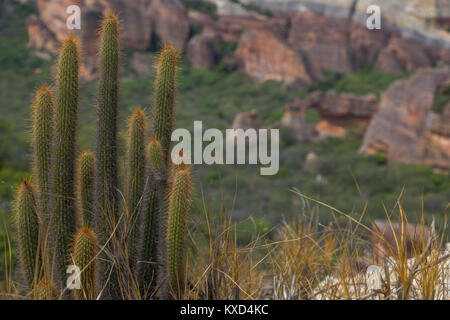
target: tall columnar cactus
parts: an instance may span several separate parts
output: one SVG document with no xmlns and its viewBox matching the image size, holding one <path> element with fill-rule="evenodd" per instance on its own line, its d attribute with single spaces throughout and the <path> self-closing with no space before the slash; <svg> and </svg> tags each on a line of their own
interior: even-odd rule
<svg viewBox="0 0 450 320">
<path fill-rule="evenodd" d="M 164 171 L 164 153 L 161 145 L 158 140 L 154 137 L 149 144 L 146 151 L 147 157 L 147 173 L 148 181 L 146 181 L 146 188 L 144 194 L 143 219 L 142 248 L 142 252 L 140 270 L 140 275 L 144 296 L 148 296 L 153 293 L 148 290 L 156 285 L 159 258 L 162 253 L 159 253 L 157 243 L 158 236 L 161 232 L 161 218 L 159 215 L 159 200 L 161 197 L 159 190 L 161 175 Z"/>
<path fill-rule="evenodd" d="M 78 300 L 94 300 L 97 296 L 97 264 L 96 257 L 98 250 L 97 238 L 94 232 L 87 227 L 84 227 L 76 233 L 73 248 L 73 257 L 75 265 L 79 267 L 81 272 L 80 279 L 81 277 L 81 289 L 74 292 Z"/>
<path fill-rule="evenodd" d="M 136 265 L 137 259 L 137 241 L 139 226 L 139 218 L 140 208 L 142 208 L 145 183 L 146 157 L 145 156 L 145 131 L 146 129 L 144 113 L 139 109 L 133 113 L 130 119 L 128 143 L 127 166 L 127 187 L 128 209 L 128 227 L 129 225 L 128 246 L 130 264 L 133 269 Z"/>
<path fill-rule="evenodd" d="M 42 279 L 38 284 L 35 289 L 35 299 L 40 300 L 56 300 L 57 298 L 57 292 L 53 282 L 46 279 Z"/>
<path fill-rule="evenodd" d="M 190 170 L 189 166 L 180 166 L 174 173 L 172 179 L 170 188 L 168 210 L 168 221 L 167 240 L 168 254 L 167 261 L 169 288 L 173 296 L 180 298 L 184 290 L 185 248 L 185 239 L 187 232 L 187 221 L 191 203 L 192 191 L 192 186 Z"/>
<path fill-rule="evenodd" d="M 118 219 L 119 192 L 118 194 L 117 128 L 119 83 L 118 85 L 119 61 L 120 52 L 119 35 L 120 27 L 118 18 L 112 14 L 104 17 L 101 24 L 99 53 L 100 61 L 99 90 L 97 110 L 98 117 L 96 147 L 96 168 L 95 172 L 96 190 L 96 216 L 98 220 L 98 235 L 101 243 L 104 244 L 112 234 L 112 241 L 107 244 L 106 251 L 114 252 L 112 242 L 117 238 L 114 232 Z M 111 273 L 111 277 L 108 279 L 109 258 L 105 256 L 101 265 L 102 271 L 102 285 L 107 284 L 107 294 L 109 298 L 116 299 L 120 297 L 120 290 L 115 270 Z"/>
<path fill-rule="evenodd" d="M 32 109 L 33 116 L 32 131 L 33 144 L 32 142 L 33 156 L 33 173 L 36 181 L 37 193 L 38 214 L 40 217 L 44 239 L 47 232 L 47 226 L 48 218 L 50 214 L 49 209 L 50 198 L 52 146 L 53 132 L 53 127 L 54 105 L 52 93 L 45 85 L 37 92 Z"/>
<path fill-rule="evenodd" d="M 79 157 L 78 161 L 77 172 L 77 189 L 78 211 L 78 218 L 80 221 L 82 226 L 86 226 L 92 228 L 94 224 L 94 208 L 95 210 L 94 201 L 94 174 L 95 158 L 94 154 L 90 151 L 84 151 Z"/>
<path fill-rule="evenodd" d="M 118 82 L 119 58 L 119 22 L 116 16 L 112 15 L 105 16 L 102 22 L 100 36 L 101 37 L 99 50 L 100 62 L 100 75 L 98 104 L 97 108 L 98 118 L 96 149 L 96 180 L 98 211 L 98 215 L 103 218 L 103 228 L 101 236 L 102 242 L 109 236 L 114 228 L 117 221 L 118 211 L 118 191 L 117 134 L 118 100 L 119 87 Z"/>
<path fill-rule="evenodd" d="M 176 88 L 177 70 L 177 66 L 179 58 L 177 50 L 173 47 L 169 45 L 162 49 L 159 55 L 157 74 L 155 81 L 155 95 L 154 118 L 154 134 L 160 142 L 165 152 L 165 161 L 168 161 L 169 157 L 171 140 L 171 135 L 173 130 L 175 114 Z"/>
<path fill-rule="evenodd" d="M 72 36 L 63 42 L 58 61 L 58 67 L 56 83 L 57 87 L 57 102 L 55 115 L 54 164 L 53 168 L 54 172 L 54 207 L 50 223 L 53 224 L 54 231 L 53 238 L 56 254 L 56 265 L 60 279 L 63 284 L 66 274 L 66 270 L 69 260 L 71 244 L 75 230 L 75 217 L 76 212 L 75 199 L 76 194 L 75 189 L 75 161 L 76 139 L 78 104 L 78 89 L 79 48 L 77 42 Z"/>
<path fill-rule="evenodd" d="M 39 274 L 41 259 L 40 260 L 39 241 L 39 221 L 37 213 L 37 208 L 34 189 L 28 180 L 23 181 L 18 190 L 15 203 L 15 220 L 17 227 L 17 237 L 20 262 L 27 284 L 30 288 L 34 288 L 36 278 Z"/>
</svg>

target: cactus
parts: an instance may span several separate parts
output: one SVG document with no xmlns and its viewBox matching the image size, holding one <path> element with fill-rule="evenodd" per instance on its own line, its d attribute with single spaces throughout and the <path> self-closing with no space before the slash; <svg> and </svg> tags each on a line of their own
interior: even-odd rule
<svg viewBox="0 0 450 320">
<path fill-rule="evenodd" d="M 167 259 L 168 277 L 168 285 L 174 297 L 180 298 L 184 290 L 184 273 L 185 265 L 184 260 L 185 252 L 185 238 L 187 230 L 187 220 L 191 204 L 192 190 L 192 184 L 189 166 L 180 166 L 173 174 L 169 195 L 167 235 L 167 239 L 168 255 Z"/>
<path fill-rule="evenodd" d="M 57 292 L 55 287 L 52 281 L 50 281 L 44 278 L 40 281 L 35 289 L 35 299 L 40 300 L 56 300 L 57 298 Z"/>
<path fill-rule="evenodd" d="M 98 220 L 98 233 L 101 243 L 105 243 L 115 228 L 118 218 L 118 206 L 119 202 L 118 185 L 117 136 L 118 99 L 119 87 L 118 82 L 120 47 L 119 40 L 119 35 L 120 27 L 118 18 L 115 15 L 111 14 L 104 17 L 101 24 L 99 53 L 100 59 L 100 77 L 97 111 L 98 118 L 96 148 L 96 168 L 95 172 L 96 194 L 96 216 Z M 107 292 L 111 298 L 119 298 L 118 281 L 114 270 L 109 281 L 107 269 L 109 268 L 107 261 L 108 259 L 105 255 L 102 264 L 102 285 L 108 282 L 108 288 Z M 110 242 L 106 249 L 109 251 L 115 251 Z M 115 240 L 115 234 L 113 236 Z"/>
<path fill-rule="evenodd" d="M 47 231 L 48 218 L 50 214 L 48 206 L 50 201 L 51 169 L 53 126 L 54 106 L 52 92 L 44 85 L 37 93 L 32 108 L 33 117 L 32 128 L 33 167 L 33 173 L 36 181 L 37 193 L 38 214 L 42 224 L 41 229 L 43 236 Z"/>
<path fill-rule="evenodd" d="M 92 230 L 94 226 L 99 228 L 97 233 L 105 251 L 102 255 L 101 288 L 105 288 L 106 297 L 111 299 L 118 298 L 129 288 L 137 288 L 126 282 L 140 277 L 141 287 L 148 289 L 156 278 L 166 281 L 162 286 L 171 288 L 178 298 L 181 294 L 184 274 L 184 240 L 192 190 L 189 168 L 183 164 L 169 168 L 170 143 L 174 122 L 178 52 L 171 46 L 164 47 L 159 56 L 157 76 L 155 82 L 154 137 L 145 150 L 145 114 L 139 109 L 130 118 L 128 149 L 126 160 L 126 195 L 128 208 L 125 226 L 129 226 L 128 236 L 123 236 L 118 224 L 119 210 L 117 143 L 119 46 L 119 20 L 112 14 L 104 17 L 100 34 L 100 76 L 98 106 L 98 124 L 95 156 L 91 151 L 84 151 L 76 162 L 75 155 L 76 147 L 79 80 L 78 72 L 80 61 L 78 43 L 72 36 L 63 41 L 57 63 L 56 96 L 54 104 L 51 92 L 46 86 L 37 91 L 33 106 L 33 172 L 37 183 L 36 197 L 30 182 L 25 181 L 20 185 L 17 195 L 15 212 L 17 223 L 20 260 L 28 286 L 34 289 L 35 299 L 56 299 L 56 288 L 62 289 L 65 284 L 67 265 L 75 263 L 81 270 L 82 290 L 75 293 L 77 299 L 95 299 L 97 294 L 97 236 Z M 51 256 L 56 259 L 55 269 L 47 261 L 41 266 L 44 251 L 38 249 L 48 247 L 47 238 L 41 236 L 49 226 L 52 245 Z M 125 261 L 121 255 L 128 249 L 129 261 Z M 109 269 L 109 258 L 114 259 L 113 270 Z M 76 233 L 77 216 L 82 229 Z M 146 262 L 138 267 L 138 257 Z M 170 188 L 167 183 L 168 175 L 172 176 Z M 169 193 L 167 205 L 163 196 Z M 71 253 L 73 261 L 69 260 Z"/>
<path fill-rule="evenodd" d="M 58 61 L 57 82 L 57 102 L 55 116 L 55 141 L 54 139 L 55 150 L 54 154 L 55 158 L 53 170 L 55 199 L 55 204 L 51 223 L 54 224 L 54 241 L 56 253 L 56 266 L 60 277 L 63 283 L 64 281 L 66 269 L 71 246 L 71 242 L 75 229 L 75 160 L 76 136 L 77 117 L 78 107 L 78 86 L 79 50 L 77 42 L 72 36 L 63 42 Z"/>
<path fill-rule="evenodd" d="M 100 34 L 101 39 L 99 52 L 100 58 L 100 77 L 98 103 L 97 109 L 98 117 L 97 137 L 96 146 L 96 182 L 99 216 L 106 215 L 103 225 L 102 235 L 102 239 L 109 236 L 113 229 L 117 220 L 118 202 L 118 195 L 117 191 L 118 185 L 117 141 L 118 91 L 119 50 L 119 22 L 116 16 L 111 14 L 103 18 Z"/>
<path fill-rule="evenodd" d="M 157 238 L 160 231 L 161 217 L 159 217 L 159 210 L 160 206 L 158 202 L 160 198 L 158 186 L 160 185 L 161 174 L 164 170 L 164 155 L 162 147 L 158 140 L 154 137 L 149 144 L 146 151 L 148 164 L 147 173 L 148 180 L 146 184 L 146 188 L 144 197 L 143 214 L 142 251 L 140 274 L 144 296 L 149 296 L 148 290 L 155 285 L 157 277 L 157 266 L 158 258 L 162 253 L 158 254 Z"/>
<path fill-rule="evenodd" d="M 133 113 L 130 119 L 128 147 L 127 167 L 127 184 L 128 206 L 128 219 L 129 233 L 127 241 L 131 268 L 134 268 L 137 261 L 137 239 L 139 227 L 139 215 L 142 204 L 143 195 L 145 184 L 145 127 L 145 117 L 143 112 L 139 109 Z"/>
<path fill-rule="evenodd" d="M 36 276 L 39 274 L 40 262 L 39 239 L 39 225 L 36 202 L 35 193 L 31 184 L 28 180 L 23 181 L 18 190 L 15 203 L 15 208 L 16 212 L 15 219 L 17 227 L 17 237 L 20 262 L 25 278 L 27 285 L 31 288 L 33 288 L 36 280 Z"/>
<path fill-rule="evenodd" d="M 160 142 L 164 150 L 165 156 L 165 161 L 167 162 L 169 158 L 171 140 L 171 136 L 173 129 L 175 114 L 176 86 L 178 55 L 177 49 L 169 45 L 162 49 L 161 53 L 159 54 L 158 67 L 155 83 L 155 96 L 154 119 L 154 133 L 156 137 Z"/>
<path fill-rule="evenodd" d="M 78 219 L 81 223 L 82 226 L 93 227 L 94 208 L 94 173 L 95 157 L 93 153 L 89 151 L 84 151 L 79 157 L 78 161 L 77 174 L 77 188 L 78 210 Z"/>
<path fill-rule="evenodd" d="M 75 291 L 76 298 L 79 300 L 94 300 L 97 296 L 97 265 L 96 258 L 98 247 L 97 238 L 94 232 L 87 227 L 84 227 L 76 234 L 73 247 L 73 257 L 75 265 L 79 267 L 81 272 L 80 278 L 81 282 L 81 289 Z"/>
</svg>

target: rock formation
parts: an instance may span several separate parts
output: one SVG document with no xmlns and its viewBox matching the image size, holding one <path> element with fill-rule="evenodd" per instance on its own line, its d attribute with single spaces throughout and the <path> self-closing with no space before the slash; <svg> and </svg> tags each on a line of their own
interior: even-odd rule
<svg viewBox="0 0 450 320">
<path fill-rule="evenodd" d="M 409 79 L 396 82 L 383 94 L 378 111 L 371 123 L 365 137 L 361 152 L 365 154 L 371 154 L 377 151 L 384 152 L 390 162 L 400 161 L 404 162 L 425 163 L 433 167 L 444 170 L 450 169 L 450 153 L 449 120 L 447 106 L 442 114 L 437 114 L 432 111 L 436 93 L 439 88 L 450 84 L 450 68 L 424 69 L 419 71 Z"/>
</svg>

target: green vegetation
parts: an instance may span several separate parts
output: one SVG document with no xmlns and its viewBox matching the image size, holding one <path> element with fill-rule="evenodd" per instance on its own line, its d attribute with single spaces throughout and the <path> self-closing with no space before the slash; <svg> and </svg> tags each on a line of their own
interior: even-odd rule
<svg viewBox="0 0 450 320">
<path fill-rule="evenodd" d="M 182 0 L 182 1 L 186 8 L 192 9 L 206 14 L 214 18 L 216 17 L 217 13 L 217 9 L 216 5 L 210 2 L 203 0 Z"/>
<path fill-rule="evenodd" d="M 354 74 L 350 75 L 345 75 L 341 73 L 330 71 L 324 71 L 325 79 L 313 88 L 322 91 L 327 91 L 332 90 L 339 94 L 342 93 L 352 93 L 358 95 L 365 95 L 372 93 L 379 97 L 383 91 L 384 91 L 395 81 L 405 77 L 405 75 L 400 76 L 387 73 L 378 70 L 372 67 L 363 67 Z"/>
<path fill-rule="evenodd" d="M 442 113 L 443 110 L 446 105 L 450 103 L 450 85 L 446 87 L 440 92 L 436 93 L 433 107 L 433 111 L 437 113 Z"/>
</svg>

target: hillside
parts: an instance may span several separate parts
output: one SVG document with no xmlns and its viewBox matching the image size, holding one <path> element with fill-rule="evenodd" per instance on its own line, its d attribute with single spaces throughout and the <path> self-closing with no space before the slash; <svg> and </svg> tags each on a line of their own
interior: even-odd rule
<svg viewBox="0 0 450 320">
<path fill-rule="evenodd" d="M 328 138 L 316 143 L 309 142 L 297 143 L 291 128 L 282 128 L 282 144 L 280 148 L 280 172 L 274 177 L 259 177 L 259 166 L 194 166 L 196 188 L 196 212 L 200 215 L 202 195 L 206 198 L 212 212 L 218 209 L 222 199 L 226 208 L 233 209 L 234 217 L 241 220 L 251 216 L 255 219 L 242 224 L 242 230 L 247 231 L 272 225 L 284 218 L 289 219 L 305 210 L 305 205 L 315 207 L 325 225 L 332 217 L 329 209 L 303 200 L 290 191 L 295 189 L 310 197 L 331 205 L 343 211 L 357 215 L 366 210 L 366 217 L 375 218 L 385 216 L 384 205 L 392 209 L 398 196 L 402 194 L 406 211 L 413 220 L 423 206 L 425 213 L 434 215 L 440 220 L 450 199 L 450 178 L 448 174 L 438 173 L 424 165 L 399 163 L 388 165 L 386 157 L 380 153 L 366 157 L 357 153 L 362 144 L 360 131 L 356 128 L 348 128 L 348 134 L 342 138 Z M 1 144 L 0 174 L 2 207 L 11 199 L 12 193 L 20 179 L 29 169 L 28 135 L 30 103 L 35 87 L 51 79 L 50 61 L 31 55 L 26 46 L 28 42 L 25 18 L 36 10 L 26 5 L 16 5 L 9 7 L 2 6 L 1 58 L 0 99 L 2 103 L 2 114 L 1 139 L 8 144 Z M 288 88 L 278 81 L 257 81 L 239 71 L 229 71 L 220 65 L 208 71 L 190 67 L 185 56 L 180 75 L 177 127 L 185 127 L 192 131 L 193 120 L 202 120 L 207 127 L 230 128 L 237 113 L 258 109 L 261 125 L 270 126 L 283 116 L 284 107 L 299 98 L 306 98 L 310 93 L 302 88 Z M 150 66 L 155 54 L 128 48 L 124 53 L 120 105 L 120 115 L 123 120 L 140 104 L 149 112 L 151 108 L 151 90 L 153 75 Z M 407 75 L 394 75 L 366 68 L 353 75 L 331 73 L 314 87 L 320 90 L 335 90 L 341 93 L 365 94 L 369 92 L 380 95 L 396 80 Z M 95 113 L 94 109 L 97 83 L 95 79 L 82 83 L 79 150 L 93 147 L 93 135 L 95 131 Z M 308 153 L 316 153 L 317 159 L 312 168 L 305 163 Z M 308 112 L 308 121 L 313 124 L 320 120 L 320 114 Z M 380 75 L 386 80 L 374 86 L 374 79 L 380 79 Z"/>
</svg>

